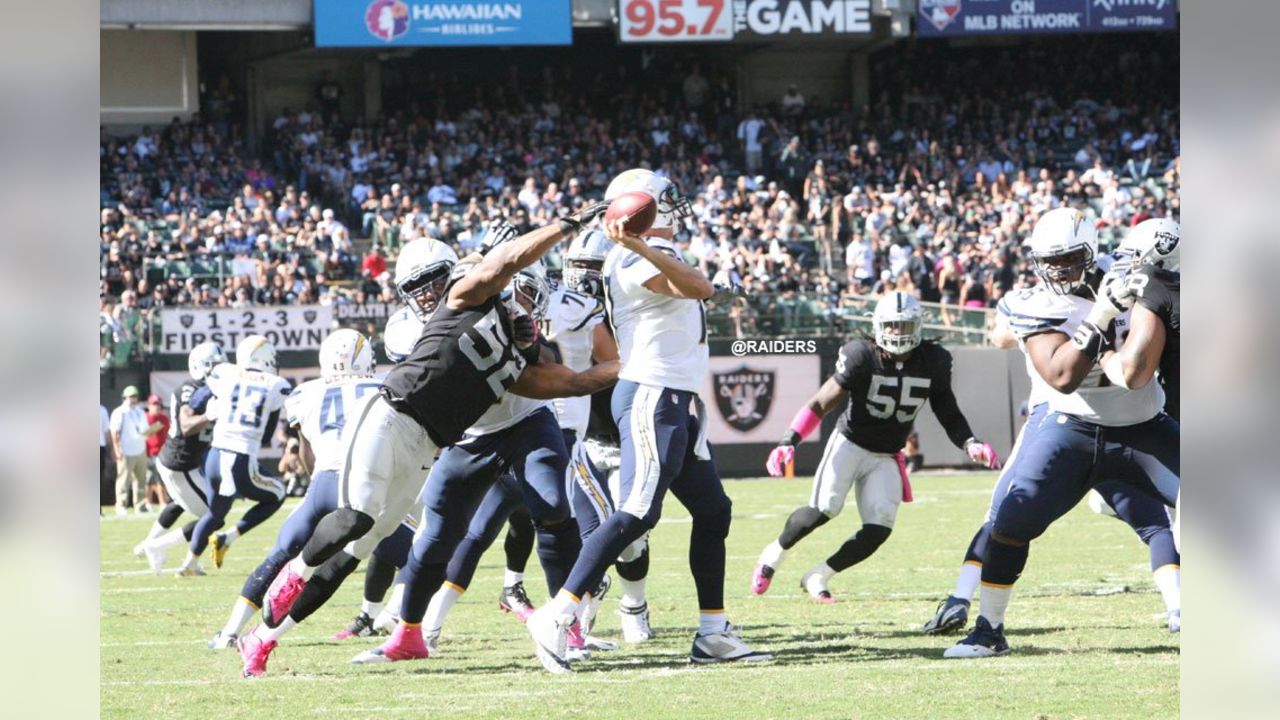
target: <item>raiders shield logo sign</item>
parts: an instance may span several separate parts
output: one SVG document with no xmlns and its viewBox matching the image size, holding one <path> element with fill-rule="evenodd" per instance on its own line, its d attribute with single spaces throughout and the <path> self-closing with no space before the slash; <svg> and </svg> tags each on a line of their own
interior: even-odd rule
<svg viewBox="0 0 1280 720">
<path fill-rule="evenodd" d="M 717 405 L 724 420 L 740 432 L 748 432 L 759 425 L 767 416 L 773 399 L 775 384 L 775 373 L 771 371 L 757 371 L 744 366 L 730 372 L 713 374 L 713 389 Z"/>
<path fill-rule="evenodd" d="M 303 317 L 307 324 L 313 324 L 317 318 L 318 314 L 314 309 L 308 309 L 304 310 Z"/>
<path fill-rule="evenodd" d="M 179 316 L 179 321 L 183 328 L 191 328 L 194 322 L 194 316 L 190 314 L 183 314 Z"/>
</svg>

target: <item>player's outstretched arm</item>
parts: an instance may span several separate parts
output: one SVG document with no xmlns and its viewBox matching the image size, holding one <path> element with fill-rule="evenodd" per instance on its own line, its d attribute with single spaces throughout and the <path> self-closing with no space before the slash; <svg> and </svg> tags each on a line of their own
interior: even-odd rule
<svg viewBox="0 0 1280 720">
<path fill-rule="evenodd" d="M 537 261 L 564 238 L 573 234 L 607 209 L 607 204 L 595 203 L 584 208 L 575 215 L 560 219 L 554 224 L 542 227 L 510 241 L 499 245 L 483 257 L 475 267 L 451 287 L 447 303 L 451 309 L 457 310 L 478 305 L 504 289 L 517 272 Z"/>
<path fill-rule="evenodd" d="M 604 222 L 605 236 L 612 241 L 634 252 L 654 265 L 660 273 L 644 283 L 645 288 L 656 293 L 679 298 L 705 300 L 709 298 L 716 292 L 710 280 L 700 270 L 661 250 L 652 247 L 641 237 L 627 233 L 624 229 L 626 218 L 619 218 L 611 222 Z"/>
<path fill-rule="evenodd" d="M 766 462 L 766 469 L 769 474 L 776 477 L 783 475 L 786 467 L 793 462 L 795 454 L 795 446 L 819 429 L 822 417 L 846 398 L 849 392 L 833 376 L 827 380 L 802 408 L 798 411 L 782 441 L 770 453 Z"/>
<path fill-rule="evenodd" d="M 556 363 L 540 363 L 526 367 L 516 382 L 509 388 L 509 392 L 532 399 L 551 399 L 589 395 L 615 384 L 622 364 L 616 360 L 598 364 L 585 371 L 576 373 L 566 366 Z"/>
<path fill-rule="evenodd" d="M 1154 376 L 1164 349 L 1166 338 L 1165 326 L 1158 315 L 1141 305 L 1134 305 L 1130 321 L 1130 330 L 1120 351 L 1108 353 L 1103 359 L 1102 366 L 1107 377 L 1114 384 L 1127 389 L 1137 389 L 1145 386 Z"/>
</svg>

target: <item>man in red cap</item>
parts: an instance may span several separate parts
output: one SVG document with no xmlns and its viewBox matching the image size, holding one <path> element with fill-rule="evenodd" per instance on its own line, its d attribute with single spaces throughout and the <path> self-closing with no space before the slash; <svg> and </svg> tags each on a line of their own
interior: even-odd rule
<svg viewBox="0 0 1280 720">
<path fill-rule="evenodd" d="M 146 439 L 146 450 L 149 468 L 147 486 L 148 503 L 154 491 L 157 505 L 163 507 L 168 501 L 167 493 L 155 472 L 155 460 L 163 445 L 168 434 L 171 422 L 169 416 L 165 413 L 161 397 L 154 393 L 148 396 L 146 411 L 146 418 L 148 425 L 153 431 Z"/>
</svg>

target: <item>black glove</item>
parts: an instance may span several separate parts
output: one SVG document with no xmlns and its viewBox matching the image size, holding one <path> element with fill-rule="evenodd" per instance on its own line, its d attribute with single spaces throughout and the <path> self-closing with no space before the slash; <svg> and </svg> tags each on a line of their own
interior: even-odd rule
<svg viewBox="0 0 1280 720">
<path fill-rule="evenodd" d="M 505 219 L 501 219 L 490 225 L 482 238 L 478 252 L 482 255 L 485 255 L 495 248 L 513 239 L 519 235 L 518 229 Z"/>
<path fill-rule="evenodd" d="M 513 339 L 517 346 L 521 348 L 526 348 L 532 345 L 537 340 L 538 332 L 533 320 L 530 316 L 521 314 L 513 318 Z"/>
<path fill-rule="evenodd" d="M 596 201 L 584 207 L 577 212 L 562 219 L 561 223 L 567 225 L 566 232 L 575 231 L 579 230 L 586 225 L 605 213 L 609 207 L 609 203 L 604 201 Z"/>
</svg>

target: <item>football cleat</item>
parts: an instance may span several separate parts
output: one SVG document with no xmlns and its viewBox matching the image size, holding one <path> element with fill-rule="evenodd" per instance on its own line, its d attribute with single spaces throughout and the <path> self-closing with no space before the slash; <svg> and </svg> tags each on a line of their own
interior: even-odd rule
<svg viewBox="0 0 1280 720">
<path fill-rule="evenodd" d="M 613 651 L 618 649 L 619 645 L 614 642 L 593 636 L 585 635 L 583 637 L 585 643 L 585 647 L 590 650 L 607 651 Z"/>
<path fill-rule="evenodd" d="M 132 552 L 135 558 L 142 559 L 146 557 L 145 549 L 146 551 L 147 540 L 134 545 Z"/>
<path fill-rule="evenodd" d="M 145 543 L 143 549 L 150 569 L 157 574 L 161 574 L 167 555 L 167 550 L 162 547 L 154 546 L 149 543 Z"/>
<path fill-rule="evenodd" d="M 573 662 L 590 659 L 591 653 L 584 636 L 581 630 L 579 621 L 575 620 L 570 626 L 566 635 L 566 660 Z"/>
<path fill-rule="evenodd" d="M 391 634 L 399 623 L 399 618 L 396 613 L 392 611 L 388 608 L 384 608 L 373 621 L 373 629 L 380 635 L 387 635 Z"/>
<path fill-rule="evenodd" d="M 355 638 L 372 637 L 378 634 L 373 625 L 373 621 L 363 610 L 354 619 L 348 627 L 334 636 L 334 639 L 341 640 Z"/>
<path fill-rule="evenodd" d="M 763 595 L 769 588 L 776 569 L 760 562 L 755 568 L 752 577 L 751 590 L 754 595 Z"/>
<path fill-rule="evenodd" d="M 207 644 L 209 649 L 216 650 L 228 649 L 237 645 L 238 635 L 223 633 L 220 629 Z"/>
<path fill-rule="evenodd" d="M 528 616 L 525 625 L 534 643 L 536 657 L 547 671 L 556 674 L 572 672 L 567 654 L 567 643 L 569 630 L 574 621 L 572 614 L 556 616 L 549 606 Z"/>
<path fill-rule="evenodd" d="M 501 591 L 499 599 L 499 606 L 503 611 L 515 614 L 521 623 L 525 623 L 529 617 L 535 610 L 526 593 L 522 582 L 518 582 L 513 585 L 505 587 Z"/>
<path fill-rule="evenodd" d="M 411 626 L 401 623 L 392 634 L 390 638 L 379 647 L 362 652 L 353 659 L 353 664 L 375 664 L 424 659 L 429 657 L 430 653 L 420 626 L 416 625 Z"/>
<path fill-rule="evenodd" d="M 283 567 L 269 586 L 262 605 L 263 622 L 270 628 L 276 627 L 287 616 L 306 585 L 306 581 L 293 570 L 290 563 Z"/>
<path fill-rule="evenodd" d="M 595 592 L 591 594 L 590 599 L 584 603 L 580 612 L 580 623 L 583 635 L 589 635 L 594 626 L 595 621 L 598 617 L 599 609 L 611 586 L 611 576 L 605 574 Z"/>
<path fill-rule="evenodd" d="M 1180 619 L 1180 609 L 1169 612 L 1167 620 L 1169 632 L 1176 634 L 1180 633 L 1181 626 Z"/>
<path fill-rule="evenodd" d="M 237 646 L 243 659 L 242 675 L 246 678 L 260 677 L 265 673 L 268 660 L 271 652 L 276 648 L 278 643 L 274 640 L 265 641 L 260 638 L 255 633 L 251 632 L 237 641 Z"/>
<path fill-rule="evenodd" d="M 774 660 L 772 654 L 766 652 L 753 650 L 739 638 L 733 625 L 727 621 L 720 632 L 705 634 L 699 633 L 695 635 L 689 658 L 691 662 L 701 664 L 728 662 L 766 662 Z"/>
<path fill-rule="evenodd" d="M 221 568 L 230 546 L 226 542 L 224 533 L 217 533 L 210 536 L 209 541 L 209 545 L 215 568 Z"/>
<path fill-rule="evenodd" d="M 981 658 L 1001 656 L 1008 654 L 1011 650 L 1003 634 L 1003 625 L 993 628 L 985 618 L 979 615 L 975 623 L 975 627 L 966 638 L 944 652 L 944 658 L 956 659 Z"/>
<path fill-rule="evenodd" d="M 802 578 L 800 584 L 801 588 L 808 593 L 811 598 L 816 602 L 822 604 L 833 604 L 837 602 L 827 587 L 827 578 L 820 573 L 816 572 L 808 572 Z"/>
<path fill-rule="evenodd" d="M 936 635 L 945 634 L 962 630 L 967 624 L 968 612 L 971 604 L 969 600 L 961 599 L 950 595 L 939 603 L 934 616 L 923 625 L 923 632 L 928 635 Z"/>
<path fill-rule="evenodd" d="M 630 643 L 639 643 L 651 640 L 654 634 L 650 625 L 649 611 L 646 603 L 636 608 L 621 606 L 618 611 L 624 641 Z"/>
<path fill-rule="evenodd" d="M 175 577 L 191 577 L 206 576 L 207 574 L 200 563 L 197 561 L 190 565 L 185 565 L 179 568 L 175 572 Z"/>
</svg>

